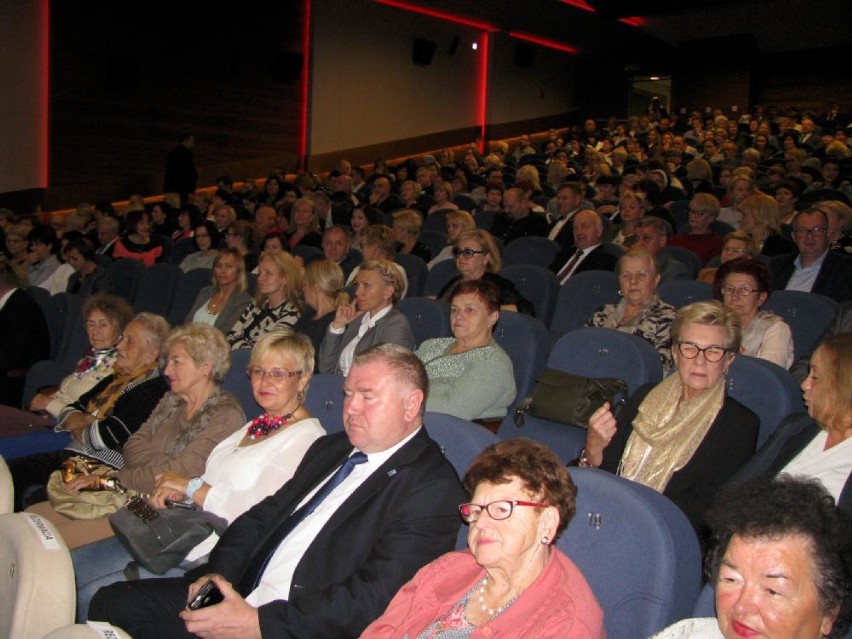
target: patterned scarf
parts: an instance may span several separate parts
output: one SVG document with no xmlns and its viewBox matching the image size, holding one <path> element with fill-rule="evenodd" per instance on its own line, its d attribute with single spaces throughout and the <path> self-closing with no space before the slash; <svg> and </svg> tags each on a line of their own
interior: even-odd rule
<svg viewBox="0 0 852 639">
<path fill-rule="evenodd" d="M 143 380 L 157 367 L 157 362 L 153 362 L 128 373 L 124 373 L 118 370 L 114 370 L 112 382 L 98 395 L 90 400 L 87 406 L 87 412 L 92 415 L 98 418 L 103 418 L 111 415 L 115 403 L 129 385 Z"/>
<path fill-rule="evenodd" d="M 661 493 L 665 490 L 673 474 L 688 463 L 704 439 L 724 401 L 725 393 L 725 381 L 724 376 L 712 387 L 690 400 L 682 400 L 683 384 L 677 373 L 671 375 L 651 390 L 639 406 L 637 417 L 633 420 L 633 431 L 630 435 L 619 465 L 618 474 L 654 489 Z"/>
</svg>

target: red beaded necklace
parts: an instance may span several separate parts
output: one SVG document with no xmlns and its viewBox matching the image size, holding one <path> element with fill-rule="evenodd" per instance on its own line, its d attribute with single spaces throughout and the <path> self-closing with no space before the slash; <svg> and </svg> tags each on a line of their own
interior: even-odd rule
<svg viewBox="0 0 852 639">
<path fill-rule="evenodd" d="M 288 423 L 290 419 L 297 411 L 299 406 L 291 412 L 282 416 L 272 416 L 266 413 L 254 419 L 248 429 L 247 433 L 249 440 L 257 440 L 280 428 Z"/>
</svg>

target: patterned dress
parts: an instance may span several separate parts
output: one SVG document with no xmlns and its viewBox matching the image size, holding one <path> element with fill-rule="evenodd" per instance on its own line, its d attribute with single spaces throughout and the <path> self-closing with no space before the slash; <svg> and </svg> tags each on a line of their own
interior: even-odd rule
<svg viewBox="0 0 852 639">
<path fill-rule="evenodd" d="M 233 351 L 242 348 L 251 348 L 262 335 L 276 328 L 285 327 L 292 328 L 301 316 L 301 310 L 286 300 L 276 307 L 270 308 L 265 305 L 261 308 L 254 301 L 249 305 L 226 337 Z"/>
<path fill-rule="evenodd" d="M 622 300 L 617 304 L 608 304 L 597 310 L 587 322 L 586 326 L 609 328 L 641 337 L 650 343 L 659 353 L 664 372 L 670 371 L 673 367 L 673 362 L 671 354 L 671 327 L 676 314 L 676 308 L 660 300 L 659 296 L 655 294 L 648 301 L 645 307 L 628 324 L 622 320 L 627 307 L 626 301 Z"/>
</svg>

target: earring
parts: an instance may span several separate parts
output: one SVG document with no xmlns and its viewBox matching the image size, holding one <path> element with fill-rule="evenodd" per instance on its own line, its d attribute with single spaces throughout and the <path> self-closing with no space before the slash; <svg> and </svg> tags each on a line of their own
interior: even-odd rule
<svg viewBox="0 0 852 639">
<path fill-rule="evenodd" d="M 541 544 L 544 545 L 548 545 L 550 540 L 549 541 L 549 537 L 546 535 L 544 535 L 541 539 Z"/>
</svg>

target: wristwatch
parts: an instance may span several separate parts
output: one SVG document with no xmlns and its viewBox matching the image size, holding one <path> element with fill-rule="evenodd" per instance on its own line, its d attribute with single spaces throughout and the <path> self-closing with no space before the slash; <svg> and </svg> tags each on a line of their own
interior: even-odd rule
<svg viewBox="0 0 852 639">
<path fill-rule="evenodd" d="M 580 456 L 577 463 L 578 467 L 586 468 L 589 467 L 593 467 L 588 458 L 587 453 L 585 447 L 581 452 Z"/>
<path fill-rule="evenodd" d="M 192 500 L 195 493 L 204 483 L 202 477 L 195 477 L 190 479 L 187 485 L 185 492 L 186 496 L 188 500 Z"/>
</svg>

